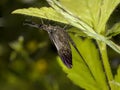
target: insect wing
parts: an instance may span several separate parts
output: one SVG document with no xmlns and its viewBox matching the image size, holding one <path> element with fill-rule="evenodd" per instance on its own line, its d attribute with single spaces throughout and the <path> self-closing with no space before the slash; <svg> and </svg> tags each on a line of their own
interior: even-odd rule
<svg viewBox="0 0 120 90">
<path fill-rule="evenodd" d="M 67 37 L 67 33 L 61 28 L 61 30 L 57 30 L 53 32 L 48 32 L 50 39 L 52 40 L 56 47 L 59 55 L 65 65 L 69 68 L 73 67 L 72 66 L 72 57 L 71 48 Z"/>
</svg>

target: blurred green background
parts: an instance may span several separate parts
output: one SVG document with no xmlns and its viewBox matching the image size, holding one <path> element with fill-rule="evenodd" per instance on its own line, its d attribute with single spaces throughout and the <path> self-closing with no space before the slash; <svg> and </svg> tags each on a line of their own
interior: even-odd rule
<svg viewBox="0 0 120 90">
<path fill-rule="evenodd" d="M 57 53 L 55 47 L 52 45 L 47 33 L 43 31 L 37 31 L 39 30 L 31 27 L 25 26 L 24 27 L 23 23 L 27 17 L 28 16 L 16 15 L 12 15 L 11 12 L 16 9 L 22 8 L 33 7 L 37 7 L 48 6 L 48 5 L 45 0 L 0 0 L 0 90 L 80 90 L 80 88 L 76 86 L 67 78 L 65 73 L 63 72 L 56 59 Z M 29 17 L 30 19 L 34 17 Z"/>
<path fill-rule="evenodd" d="M 11 12 L 16 9 L 23 8 L 32 7 L 36 7 L 49 6 L 45 0 L 0 0 L 0 90 L 81 90 L 80 88 L 75 85 L 69 80 L 64 72 L 63 72 L 56 59 L 57 53 L 55 48 L 51 43 L 50 41 L 47 33 L 43 31 L 39 32 L 37 29 L 26 26 L 23 25 L 23 23 L 27 17 L 28 16 L 18 15 L 12 15 Z M 112 67 L 114 74 L 117 67 L 120 62 L 119 57 L 120 59 L 120 55 L 109 49 L 110 50 L 109 55 L 111 62 Z M 111 27 L 114 23 L 119 22 L 120 18 L 120 11 L 119 7 L 115 10 L 114 14 L 111 17 L 108 23 L 109 27 Z M 113 38 L 113 40 L 117 42 L 119 45 L 119 34 L 118 36 Z M 28 18 L 32 18 L 34 17 L 30 17 Z"/>
</svg>

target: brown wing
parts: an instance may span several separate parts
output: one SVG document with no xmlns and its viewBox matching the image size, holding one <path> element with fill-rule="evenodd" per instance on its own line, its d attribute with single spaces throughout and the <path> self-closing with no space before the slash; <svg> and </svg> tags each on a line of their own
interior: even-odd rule
<svg viewBox="0 0 120 90">
<path fill-rule="evenodd" d="M 72 66 L 72 57 L 71 48 L 67 37 L 67 33 L 61 28 L 62 29 L 58 28 L 60 29 L 52 32 L 48 32 L 50 39 L 52 40 L 56 47 L 59 55 L 65 65 L 69 68 L 73 67 Z"/>
</svg>

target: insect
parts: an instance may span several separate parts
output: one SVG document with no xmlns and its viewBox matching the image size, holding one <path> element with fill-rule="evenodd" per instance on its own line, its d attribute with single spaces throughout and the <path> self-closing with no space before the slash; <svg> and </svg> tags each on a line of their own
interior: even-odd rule
<svg viewBox="0 0 120 90">
<path fill-rule="evenodd" d="M 70 43 L 71 41 L 71 43 L 77 51 L 78 52 L 79 52 L 78 49 L 77 49 L 75 44 L 71 38 L 68 34 L 64 29 L 64 28 L 59 27 L 61 26 L 54 26 L 50 25 L 40 24 L 40 25 L 33 22 L 31 22 L 27 23 L 29 22 L 25 23 L 27 25 L 41 29 L 47 31 L 49 36 L 51 40 L 54 44 L 57 49 L 57 51 L 64 64 L 69 68 L 72 68 L 72 53 L 70 45 L 69 41 Z"/>
</svg>

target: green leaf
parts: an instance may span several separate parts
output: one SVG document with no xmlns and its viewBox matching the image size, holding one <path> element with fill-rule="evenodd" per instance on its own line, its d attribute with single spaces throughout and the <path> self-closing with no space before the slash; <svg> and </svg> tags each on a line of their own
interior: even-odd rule
<svg viewBox="0 0 120 90">
<path fill-rule="evenodd" d="M 77 1 L 69 0 L 60 0 L 60 3 L 63 7 L 64 5 L 64 8 L 68 10 L 73 13 L 75 13 L 73 14 L 79 17 L 79 18 L 92 27 L 94 26 L 95 30 L 97 29 L 95 28 L 97 23 L 98 23 L 99 14 L 101 1 L 99 0 L 75 0 Z M 94 5 L 95 8 L 93 8 Z M 79 8 L 76 8 L 77 7 Z"/>
<path fill-rule="evenodd" d="M 113 38 L 112 37 L 117 35 L 120 34 L 120 23 L 116 23 L 112 28 L 108 30 L 107 35 L 109 38 Z"/>
<path fill-rule="evenodd" d="M 56 9 L 58 10 L 56 11 L 51 8 L 44 7 L 42 8 L 38 8 L 40 9 L 36 8 L 20 9 L 16 10 L 11 13 L 16 14 L 22 14 L 36 17 L 41 18 L 49 19 L 55 21 L 67 24 L 71 23 L 72 25 L 78 28 L 87 35 L 93 38 L 104 42 L 114 49 L 116 51 L 119 53 L 120 53 L 120 47 L 115 44 L 111 41 L 109 40 L 105 37 L 96 33 L 91 26 L 90 26 L 86 23 L 76 17 L 75 17 L 72 15 L 71 15 L 65 11 L 61 11 L 58 7 L 54 6 L 55 10 Z M 53 1 L 51 1 L 47 0 L 49 1 L 49 3 Z M 64 16 L 67 18 L 62 17 Z M 69 22 L 69 23 L 67 22 L 68 20 Z M 73 3 L 75 3 L 74 1 Z"/>
<path fill-rule="evenodd" d="M 74 15 L 78 17 L 83 21 L 93 28 L 95 28 L 93 29 L 99 33 L 104 32 L 105 32 L 105 27 L 106 23 L 110 16 L 112 12 L 120 2 L 120 0 L 75 0 L 77 1 L 69 0 L 60 0 L 60 4 L 59 2 L 56 1 L 58 0 L 47 0 L 51 6 L 52 5 L 54 8 L 53 3 L 53 1 L 55 5 L 61 4 L 59 6 L 61 5 L 63 9 L 67 10 L 74 14 Z"/>
<path fill-rule="evenodd" d="M 23 9 L 19 9 L 13 12 L 13 13 L 18 14 L 22 14 L 36 17 L 41 18 L 49 19 L 55 21 L 67 24 L 70 24 L 80 30 L 80 33 L 76 31 L 73 28 L 73 32 L 75 31 L 75 35 L 78 36 L 92 37 L 94 39 L 98 42 L 103 42 L 103 44 L 107 44 L 108 45 L 112 48 L 119 53 L 120 53 L 120 47 L 118 46 L 110 40 L 109 41 L 108 37 L 104 36 L 106 31 L 105 26 L 106 28 L 106 23 L 112 12 L 116 7 L 119 4 L 120 0 L 75 0 L 77 1 L 69 0 L 59 0 L 59 3 L 58 0 L 47 0 L 49 3 L 54 9 L 45 7 L 43 8 L 33 8 Z M 64 66 L 60 60 L 59 61 L 64 70 L 68 75 L 69 78 L 76 84 L 86 89 L 87 90 L 110 90 L 108 89 L 113 87 L 109 86 L 108 86 L 111 79 L 110 77 L 110 80 L 106 74 L 105 76 L 106 71 L 105 73 L 104 69 L 108 70 L 105 67 L 103 70 L 102 64 L 100 58 L 99 52 L 100 49 L 102 52 L 103 47 L 99 47 L 99 50 L 97 48 L 92 39 L 90 39 L 86 38 L 82 39 L 79 37 L 75 37 L 75 36 L 71 34 L 71 36 L 77 45 L 77 47 L 84 58 L 84 60 L 82 59 L 73 47 L 72 46 L 73 63 L 73 67 L 72 69 L 68 69 Z M 106 55 L 105 59 L 107 60 L 107 53 L 105 52 L 104 54 Z M 85 33 L 85 35 L 82 34 Z M 104 66 L 106 65 L 104 64 L 103 64 Z M 107 81 L 106 79 L 107 77 Z"/>
<path fill-rule="evenodd" d="M 68 24 L 68 23 L 61 14 L 60 14 L 50 7 L 34 8 L 30 7 L 32 8 L 30 8 L 24 9 L 26 8 L 22 9 L 18 9 L 12 12 L 12 14 L 21 14 L 30 16 L 35 17 L 47 19 L 59 22 L 63 23 Z"/>
<path fill-rule="evenodd" d="M 73 33 L 77 36 L 88 37 L 88 36 L 77 28 L 73 27 L 71 28 L 67 30 L 65 30 L 69 33 Z"/>
<path fill-rule="evenodd" d="M 115 75 L 115 81 L 111 81 L 111 82 L 115 87 L 116 89 L 114 90 L 120 90 L 120 65 L 117 71 L 117 75 Z"/>
<path fill-rule="evenodd" d="M 83 39 L 75 35 L 71 34 L 71 36 L 74 42 L 75 42 L 78 49 L 85 60 L 86 61 L 82 60 L 82 59 L 73 47 L 72 46 L 73 64 L 73 68 L 71 69 L 66 68 L 60 60 L 61 59 L 58 59 L 60 63 L 63 68 L 63 69 L 67 74 L 70 79 L 77 85 L 87 90 L 108 90 L 107 84 L 104 71 L 103 70 L 102 64 L 100 59 L 99 52 L 99 51 L 94 43 L 94 41 L 92 39 L 84 38 Z"/>
<path fill-rule="evenodd" d="M 85 22 L 80 18 L 78 16 L 74 15 L 75 14 L 71 12 L 65 8 L 63 8 L 65 7 L 61 5 L 58 1 L 54 0 L 47 0 L 50 5 L 58 12 L 65 17 L 63 18 L 67 18 L 65 19 L 68 20 L 69 23 L 73 26 L 77 28 L 78 28 L 87 35 L 95 39 L 103 42 L 109 46 L 117 52 L 120 53 L 120 47 L 106 37 L 100 34 L 95 32 L 97 30 L 93 30 L 96 28 L 94 26 L 92 27 Z M 113 5 L 110 5 L 112 6 L 108 9 L 112 9 L 107 11 L 109 11 L 108 15 L 111 11 L 115 10 L 114 9 L 117 5 L 117 3 L 118 5 L 120 1 L 116 0 Z M 103 23 L 106 22 L 107 19 L 103 22 L 102 22 L 104 25 L 99 25 L 98 29 L 99 28 L 101 28 L 102 27 L 104 31 L 105 32 L 104 24 L 105 25 L 106 25 L 106 23 Z M 109 0 L 106 4 L 106 6 L 108 2 L 110 3 L 111 1 Z M 103 6 L 105 3 L 105 2 L 103 3 L 102 1 L 103 5 L 102 3 Z M 106 1 L 108 0 L 102 0 L 105 1 Z M 92 0 L 91 2 L 93 2 Z M 74 1 L 73 2 L 74 4 Z M 113 2 L 113 0 L 112 1 Z"/>
<path fill-rule="evenodd" d="M 103 28 L 107 19 L 103 22 L 103 21 L 102 19 L 102 24 L 104 24 L 104 25 L 100 25 L 97 23 L 98 26 L 100 26 L 96 28 L 94 24 L 92 24 L 92 27 L 90 23 L 89 24 L 89 19 L 87 23 L 83 21 L 82 21 L 84 18 L 84 16 L 88 15 L 87 17 L 91 18 L 92 16 L 89 16 L 86 12 L 84 15 L 84 11 L 81 16 L 80 18 L 80 15 L 78 15 L 78 17 L 76 16 L 72 13 L 68 11 L 64 10 L 63 6 L 62 6 L 57 2 L 55 1 L 57 0 L 47 0 L 49 3 L 55 10 L 54 10 L 51 8 L 44 7 L 42 8 L 32 8 L 24 9 L 20 9 L 13 11 L 13 14 L 22 14 L 36 17 L 48 19 L 59 22 L 67 24 L 69 24 L 69 23 L 73 25 L 73 26 L 78 28 L 87 35 L 97 40 L 99 40 L 105 43 L 115 50 L 116 52 L 120 53 L 120 47 L 118 46 L 113 42 L 107 38 L 101 35 L 96 33 L 95 31 L 98 29 Z M 81 2 L 83 0 L 76 0 L 79 2 L 73 2 L 74 1 L 69 0 L 70 1 L 68 2 L 73 4 L 73 7 L 71 4 L 71 8 L 72 7 L 74 11 L 76 11 L 74 7 L 74 3 L 77 7 L 78 4 L 76 3 L 80 2 L 79 3 L 83 3 L 83 6 L 87 5 L 88 6 L 92 6 L 92 3 L 90 2 L 94 2 L 90 0 L 89 2 L 87 1 L 85 1 Z M 117 1 L 113 2 L 113 0 L 112 0 L 113 4 L 113 5 L 107 6 L 111 9 L 106 12 L 110 11 L 109 12 L 108 14 L 107 12 L 107 16 L 110 16 L 109 15 L 112 10 L 113 12 L 113 10 L 120 1 L 116 0 Z M 104 6 L 107 5 L 110 1 L 104 0 L 102 5 L 100 8 L 100 12 L 102 12 L 101 9 L 102 11 L 101 7 Z M 85 8 L 90 9 L 91 12 L 93 12 L 93 16 L 95 16 L 96 16 L 96 14 L 94 15 L 94 14 L 96 10 L 91 11 L 93 9 L 91 9 L 87 7 L 86 8 L 84 7 L 83 9 Z M 100 3 L 100 2 L 101 1 L 96 1 L 97 5 L 96 5 L 98 9 L 99 7 L 98 3 Z M 96 18 L 98 17 L 94 18 L 99 21 L 100 18 Z M 101 14 L 100 16 L 104 17 L 104 13 L 103 15 Z M 96 20 L 95 22 L 93 18 L 93 22 L 96 23 Z M 105 8 L 109 8 L 107 7 L 105 7 Z M 103 29 L 104 31 L 106 30 L 104 29 Z M 66 2 L 63 0 L 61 2 L 63 1 Z M 65 0 L 67 1 L 69 1 L 67 0 Z M 78 14 L 80 14 L 80 13 L 78 13 Z M 107 17 L 105 17 L 107 18 L 109 18 Z M 83 17 L 83 19 L 82 18 Z"/>
</svg>

